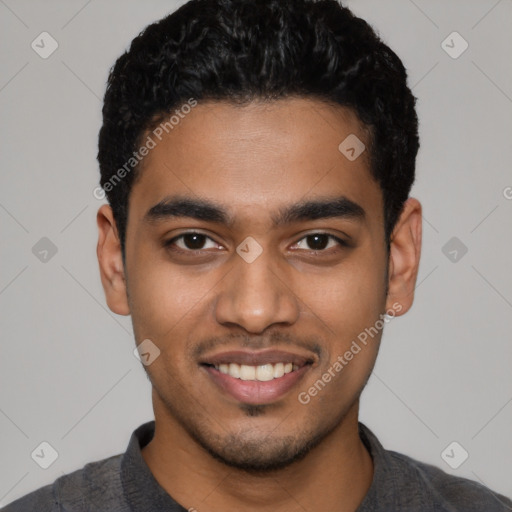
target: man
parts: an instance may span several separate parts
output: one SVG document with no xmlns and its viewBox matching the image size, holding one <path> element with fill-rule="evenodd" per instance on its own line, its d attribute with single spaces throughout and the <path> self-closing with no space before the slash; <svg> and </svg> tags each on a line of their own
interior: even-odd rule
<svg viewBox="0 0 512 512">
<path fill-rule="evenodd" d="M 5 511 L 321 511 L 500 511 L 512 508 L 512 502 L 472 481 L 453 477 L 434 467 L 384 449 L 371 431 L 358 421 L 359 398 L 374 366 L 384 325 L 393 317 L 405 314 L 412 305 L 421 249 L 421 204 L 410 196 L 419 141 L 414 102 L 402 63 L 366 23 L 332 0 L 193 0 L 140 34 L 110 72 L 99 142 L 100 181 L 110 203 L 98 209 L 98 260 L 108 306 L 114 313 L 131 316 L 140 356 L 152 385 L 155 419 L 134 431 L 126 453 L 92 463 L 10 504 Z"/>
</svg>

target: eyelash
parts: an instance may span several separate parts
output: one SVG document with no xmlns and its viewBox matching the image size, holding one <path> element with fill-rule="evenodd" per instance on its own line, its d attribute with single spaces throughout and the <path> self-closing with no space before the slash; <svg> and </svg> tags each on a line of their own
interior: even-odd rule
<svg viewBox="0 0 512 512">
<path fill-rule="evenodd" d="M 190 231 L 181 234 L 163 243 L 164 247 L 176 253 L 191 255 L 199 255 L 205 253 L 205 249 L 199 249 L 195 250 L 178 248 L 172 247 L 176 241 L 188 235 L 200 235 L 213 242 L 216 243 L 213 239 L 203 233 L 194 231 Z M 324 232 L 312 232 L 314 233 L 309 233 L 297 241 L 294 245 L 311 236 L 319 235 L 323 235 L 337 242 L 340 247 L 348 247 L 349 245 L 346 241 L 332 234 Z M 324 249 L 316 250 L 312 249 L 308 252 L 315 253 L 328 253 L 330 249 Z"/>
</svg>

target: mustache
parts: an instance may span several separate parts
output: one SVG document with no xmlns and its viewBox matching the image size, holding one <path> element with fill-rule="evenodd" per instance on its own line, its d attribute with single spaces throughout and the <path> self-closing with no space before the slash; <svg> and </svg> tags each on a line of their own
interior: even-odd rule
<svg viewBox="0 0 512 512">
<path fill-rule="evenodd" d="M 276 331 L 263 335 L 256 335 L 231 333 L 221 336 L 210 337 L 202 341 L 196 343 L 192 351 L 192 356 L 196 360 L 210 352 L 223 347 L 231 349 L 245 348 L 255 350 L 260 350 L 272 348 L 276 346 L 283 348 L 289 347 L 292 352 L 294 347 L 299 347 L 316 354 L 320 360 L 324 352 L 322 346 L 318 341 L 318 337 L 299 337 Z"/>
</svg>

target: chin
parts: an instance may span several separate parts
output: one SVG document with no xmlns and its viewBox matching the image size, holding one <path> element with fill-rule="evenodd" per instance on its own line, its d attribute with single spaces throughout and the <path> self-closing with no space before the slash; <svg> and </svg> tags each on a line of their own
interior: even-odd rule
<svg viewBox="0 0 512 512">
<path fill-rule="evenodd" d="M 207 440 L 202 436 L 194 435 L 196 441 L 214 458 L 227 466 L 250 473 L 263 473 L 281 470 L 301 460 L 328 435 L 328 432 L 323 432 L 317 435 L 308 434 L 289 436 L 278 438 L 270 439 L 271 435 L 261 438 L 249 440 L 238 434 L 217 437 L 214 441 L 210 436 Z"/>
</svg>

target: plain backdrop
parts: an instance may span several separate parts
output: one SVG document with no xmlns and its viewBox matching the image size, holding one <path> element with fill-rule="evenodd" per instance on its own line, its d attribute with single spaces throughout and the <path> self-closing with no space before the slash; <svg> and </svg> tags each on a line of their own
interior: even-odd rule
<svg viewBox="0 0 512 512">
<path fill-rule="evenodd" d="M 133 351 L 135 346 L 129 317 L 114 316 L 106 306 L 97 269 L 95 212 L 102 203 L 92 195 L 99 178 L 96 156 L 103 95 L 109 67 L 143 28 L 183 3 L 159 0 L 44 0 L 0 0 L 1 65 L 0 86 L 1 143 L 0 204 L 1 239 L 0 294 L 1 327 L 0 390 L 0 506 L 91 462 L 125 451 L 132 429 L 153 418 L 149 382 Z M 418 100 L 422 144 L 417 163 L 417 180 L 412 193 L 424 206 L 424 241 L 414 308 L 386 326 L 377 366 L 362 397 L 361 420 L 375 432 L 386 447 L 439 466 L 448 472 L 482 482 L 505 495 L 512 496 L 512 268 L 512 71 L 509 58 L 512 48 L 512 3 L 508 0 L 352 0 L 347 4 L 376 28 L 384 40 L 399 54 L 408 70 L 410 83 Z M 48 469 L 42 469 L 30 456 L 44 441 L 50 444 L 59 456 Z M 45 31 L 59 44 L 55 52 L 44 60 L 30 45 Z M 469 457 L 455 470 L 440 455 L 455 440 L 453 458 L 459 460 L 466 451 Z"/>
</svg>

